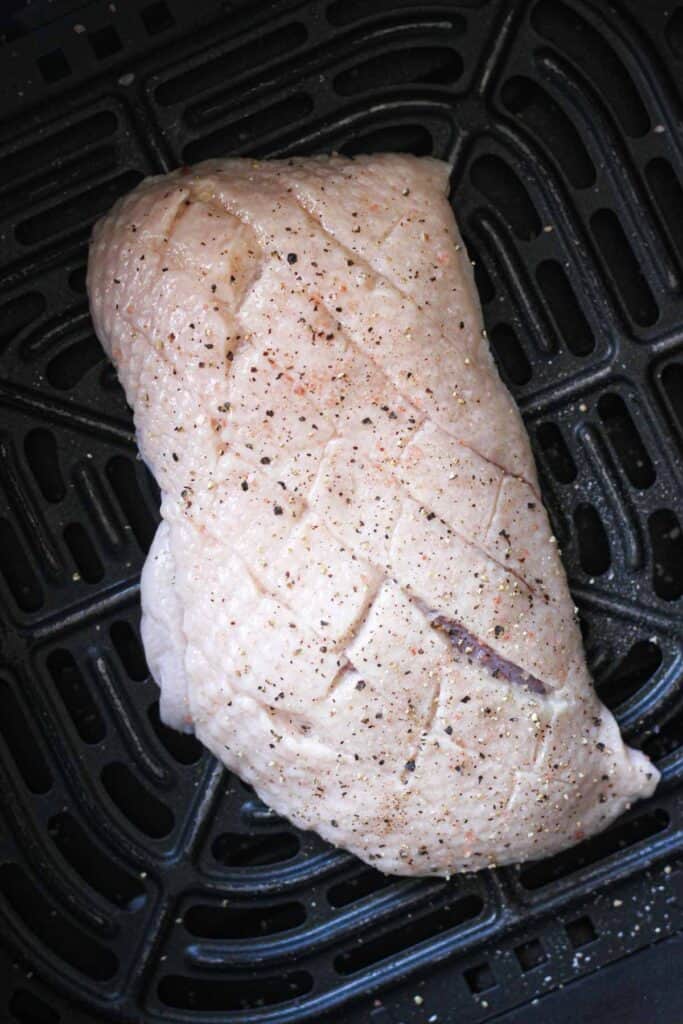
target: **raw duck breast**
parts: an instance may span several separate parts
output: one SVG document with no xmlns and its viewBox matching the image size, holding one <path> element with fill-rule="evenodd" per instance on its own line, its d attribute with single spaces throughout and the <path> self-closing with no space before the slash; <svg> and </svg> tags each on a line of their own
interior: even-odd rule
<svg viewBox="0 0 683 1024">
<path fill-rule="evenodd" d="M 624 745 L 614 718 L 595 696 L 562 564 L 541 499 L 531 450 L 519 415 L 492 362 L 471 269 L 448 203 L 449 167 L 432 159 L 386 155 L 273 161 L 219 160 L 144 181 L 94 228 L 87 282 L 95 327 L 133 406 L 140 452 L 162 488 L 162 520 L 142 575 L 143 638 L 151 671 L 160 687 L 162 720 L 197 737 L 279 814 L 353 852 L 385 873 L 441 875 L 550 854 L 602 829 L 635 799 L 652 794 L 659 774 L 644 755 Z"/>
</svg>

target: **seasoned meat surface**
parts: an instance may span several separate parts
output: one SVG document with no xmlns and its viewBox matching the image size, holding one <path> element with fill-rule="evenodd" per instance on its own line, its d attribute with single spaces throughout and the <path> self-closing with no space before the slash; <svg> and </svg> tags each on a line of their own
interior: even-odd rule
<svg viewBox="0 0 683 1024">
<path fill-rule="evenodd" d="M 530 447 L 519 415 L 492 362 L 470 266 L 448 202 L 448 167 L 436 160 L 383 155 L 260 162 L 244 159 L 217 160 L 143 182 L 96 226 L 91 247 L 88 282 L 94 325 L 132 404 L 141 453 L 162 488 L 162 520 L 142 576 L 143 639 L 167 724 L 194 731 L 204 744 L 278 812 L 389 873 L 440 875 L 547 855 L 603 828 L 633 800 L 652 793 L 659 775 L 644 755 L 625 746 L 611 714 L 597 699 L 587 670 L 574 608 L 541 497 Z"/>
</svg>

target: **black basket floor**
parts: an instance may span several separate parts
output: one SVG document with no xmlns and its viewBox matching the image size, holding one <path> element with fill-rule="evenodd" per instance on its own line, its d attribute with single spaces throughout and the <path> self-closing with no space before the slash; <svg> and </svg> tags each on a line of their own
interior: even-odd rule
<svg viewBox="0 0 683 1024">
<path fill-rule="evenodd" d="M 28 1024 L 103 1020 L 292 1024 L 330 1020 L 379 1024 L 561 1021 L 596 989 L 623 994 L 620 1020 L 656 1024 L 683 993 L 672 964 L 683 926 L 683 696 L 681 692 L 683 577 L 683 6 L 627 0 L 400 2 L 396 0 L 283 0 L 261 3 L 170 0 L 82 3 L 55 1 L 22 8 L 0 24 L 0 478 L 0 821 L 0 926 L 7 948 L 0 966 L 0 1018 Z M 600 836 L 548 861 L 445 881 L 388 879 L 278 819 L 189 739 L 163 727 L 139 640 L 138 578 L 158 517 L 158 493 L 136 455 L 130 411 L 91 329 L 84 286 L 87 239 L 94 219 L 145 175 L 210 156 L 331 151 L 392 150 L 438 155 L 453 163 L 453 200 L 476 270 L 491 346 L 527 421 L 554 527 L 561 544 L 599 692 L 631 741 L 655 757 L 665 777 L 658 793 Z"/>
</svg>

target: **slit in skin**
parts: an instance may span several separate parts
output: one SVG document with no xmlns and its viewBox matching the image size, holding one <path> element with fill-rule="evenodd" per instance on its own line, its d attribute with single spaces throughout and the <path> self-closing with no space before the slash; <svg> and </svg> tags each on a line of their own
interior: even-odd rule
<svg viewBox="0 0 683 1024">
<path fill-rule="evenodd" d="M 264 276 L 269 265 L 269 260 L 263 250 L 259 245 L 259 250 L 261 254 L 261 261 L 258 269 L 245 289 L 237 305 L 234 310 L 226 309 L 227 313 L 238 323 L 242 323 L 241 318 L 241 314 L 244 307 L 255 291 Z M 226 307 L 228 305 L 224 301 L 220 301 L 216 304 Z M 243 341 L 247 341 L 247 333 L 243 334 Z M 225 210 L 221 207 L 221 212 L 225 215 Z"/>
<path fill-rule="evenodd" d="M 301 712 L 289 709 L 287 710 L 278 708 L 269 703 L 262 705 L 273 727 L 277 726 L 281 729 L 288 732 L 291 739 L 299 738 L 315 732 L 314 725 L 309 716 Z"/>
<path fill-rule="evenodd" d="M 427 517 L 432 517 L 438 520 L 447 530 L 450 535 L 457 537 L 473 548 L 490 562 L 506 574 L 515 578 L 520 585 L 533 597 L 537 596 L 538 591 L 518 572 L 495 557 L 479 544 L 466 535 L 458 531 L 440 517 L 429 505 L 419 504 L 420 511 Z M 406 496 L 417 505 L 417 503 L 398 480 L 394 478 L 403 490 Z M 430 610 L 423 607 L 424 614 L 435 614 L 434 610 Z M 545 592 L 540 590 L 541 595 L 545 597 Z"/>
<path fill-rule="evenodd" d="M 339 668 L 332 680 L 327 690 L 323 696 L 317 700 L 322 703 L 328 700 L 335 692 L 347 677 L 350 674 L 355 671 L 355 667 L 348 658 L 344 656 Z"/>
<path fill-rule="evenodd" d="M 482 536 L 485 542 L 486 538 L 497 513 L 504 484 L 505 477 L 502 477 L 499 481 L 498 486 L 490 515 L 485 527 L 482 532 Z"/>
<path fill-rule="evenodd" d="M 409 756 L 401 773 L 401 780 L 403 784 L 408 785 L 412 774 L 415 770 L 420 755 L 426 746 L 432 732 L 432 728 L 441 702 L 442 690 L 441 679 L 436 685 L 430 706 L 420 731 L 420 737 L 415 747 L 409 752 Z"/>
<path fill-rule="evenodd" d="M 505 573 L 513 577 L 534 597 L 539 593 L 547 602 L 548 598 L 544 589 L 537 590 L 520 572 L 495 557 L 483 544 L 476 541 L 470 536 L 458 530 L 450 523 L 445 520 L 430 506 L 422 502 L 418 502 L 402 481 L 390 468 L 388 471 L 406 497 L 418 504 L 420 509 L 427 517 L 436 518 L 448 531 L 452 535 L 458 538 L 476 550 Z M 484 538 L 488 531 L 497 511 L 503 486 L 503 479 L 498 490 L 490 520 L 486 527 Z"/>
<path fill-rule="evenodd" d="M 521 786 L 521 774 L 519 771 L 515 771 L 514 776 L 514 780 L 503 807 L 501 810 L 501 816 L 508 813 L 517 794 Z"/>
<path fill-rule="evenodd" d="M 369 616 L 379 592 L 387 578 L 382 574 L 376 579 L 374 587 L 368 596 L 360 612 L 345 634 L 337 642 L 337 649 L 342 648 L 346 651 L 359 635 Z M 325 701 L 332 696 L 349 674 L 358 670 L 346 653 L 342 653 L 340 657 L 340 666 L 321 700 Z"/>
<path fill-rule="evenodd" d="M 413 296 L 403 290 L 394 279 L 382 273 L 367 259 L 347 247 L 325 227 L 319 215 L 314 212 L 305 204 L 295 185 L 294 192 L 294 203 L 307 216 L 314 222 L 326 238 L 340 250 L 345 256 L 353 256 L 355 264 L 361 266 L 378 281 L 386 285 L 400 296 L 402 300 L 417 308 L 432 325 L 441 337 L 442 333 L 437 323 L 418 306 Z M 507 475 L 519 479 L 528 485 L 536 493 L 536 489 L 532 481 L 521 475 L 511 473 L 496 462 L 461 440 L 456 436 L 456 441 L 469 449 L 486 461 L 500 469 Z M 347 340 L 367 356 L 367 352 L 359 346 L 344 332 Z M 397 391 L 405 401 L 412 405 L 412 401 L 396 387 Z M 382 373 L 386 374 L 382 365 L 371 359 Z M 400 221 L 390 229 L 395 230 Z M 330 316 L 332 311 L 327 306 Z"/>
<path fill-rule="evenodd" d="M 466 656 L 470 661 L 475 662 L 495 679 L 503 679 L 511 684 L 524 686 L 535 694 L 546 695 L 548 691 L 546 684 L 538 678 L 497 653 L 487 644 L 469 631 L 457 621 L 429 610 L 427 616 L 431 626 L 447 635 L 456 654 Z"/>
<path fill-rule="evenodd" d="M 539 489 L 532 481 L 520 474 L 513 473 L 508 470 L 501 464 L 485 455 L 470 443 L 461 439 L 457 439 L 457 443 L 479 457 L 492 466 L 498 469 L 503 473 L 505 478 L 515 479 L 527 485 L 538 500 L 542 501 Z"/>
<path fill-rule="evenodd" d="M 431 609 L 425 602 L 404 590 L 407 597 L 423 614 L 432 628 L 445 633 L 448 637 L 456 657 L 466 657 L 497 680 L 504 680 L 512 685 L 526 686 L 531 692 L 545 697 L 549 691 L 546 684 L 514 663 L 497 654 L 489 645 L 482 641 L 458 622 Z M 401 774 L 401 780 L 405 785 L 409 784 L 420 755 L 428 742 L 441 701 L 442 691 L 441 679 L 436 686 L 429 710 L 420 731 L 420 739 L 410 752 L 406 765 Z"/>
<path fill-rule="evenodd" d="M 381 250 L 381 248 L 388 240 L 402 225 L 408 211 L 407 211 L 377 238 L 375 244 L 377 251 Z M 406 298 L 411 297 L 409 293 L 405 292 L 392 278 L 385 274 L 390 283 Z M 297 198 L 300 204 L 312 215 L 312 211 L 304 203 L 300 195 L 297 192 Z M 380 273 L 368 259 L 367 261 L 375 273 Z M 322 221 L 319 221 L 322 226 Z"/>
<path fill-rule="evenodd" d="M 303 205 L 297 194 L 289 198 L 284 191 L 280 191 L 277 198 L 280 204 L 288 201 L 316 227 L 320 230 L 328 241 L 343 253 L 354 257 L 354 263 L 363 268 L 375 279 L 382 282 L 404 301 L 416 306 L 413 299 L 401 291 L 392 280 L 377 272 L 371 264 L 343 245 L 323 226 L 322 222 Z M 263 224 L 253 225 L 250 221 L 240 210 L 237 203 L 229 198 L 220 197 L 219 201 L 221 208 L 257 232 L 264 232 Z M 382 373 L 387 375 L 384 366 L 371 357 L 367 351 L 344 330 L 343 334 L 346 341 L 364 354 Z M 411 398 L 392 382 L 397 394 L 410 405 L 414 404 Z M 319 296 L 318 303 L 329 315 L 334 316 L 328 303 Z M 535 491 L 534 483 L 519 474 L 519 479 L 526 483 Z M 478 455 L 498 468 L 503 468 L 478 451 Z M 457 435 L 452 435 L 460 443 L 468 447 Z M 441 424 L 442 428 L 451 434 L 446 424 Z M 301 291 L 308 295 L 308 290 L 305 286 Z M 261 250 L 266 248 L 260 239 Z M 504 470 L 508 475 L 517 476 Z"/>
</svg>

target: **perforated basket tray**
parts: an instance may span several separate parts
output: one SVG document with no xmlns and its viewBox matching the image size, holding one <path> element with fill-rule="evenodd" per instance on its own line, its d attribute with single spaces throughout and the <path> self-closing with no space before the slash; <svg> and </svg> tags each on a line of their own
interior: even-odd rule
<svg viewBox="0 0 683 1024">
<path fill-rule="evenodd" d="M 215 1 L 58 2 L 20 9 L 5 25 L 0 153 L 0 587 L 2 595 L 0 702 L 0 906 L 6 954 L 0 965 L 0 1015 L 23 1022 L 162 1019 L 190 1022 L 409 1021 L 564 1020 L 566 1012 L 611 1015 L 621 1021 L 666 1021 L 682 994 L 672 962 L 683 926 L 682 832 L 683 704 L 680 691 L 683 542 L 680 529 L 683 428 L 683 221 L 681 95 L 683 8 L 633 2 L 403 2 L 388 0 L 222 4 Z M 157 491 L 136 457 L 130 413 L 92 332 L 84 289 L 86 242 L 93 219 L 144 175 L 212 155 L 331 151 L 392 149 L 435 154 L 453 162 L 453 200 L 473 258 L 494 353 L 526 417 L 600 691 L 631 742 L 643 746 L 664 770 L 661 790 L 603 835 L 549 861 L 442 882 L 388 879 L 280 821 L 188 738 L 164 729 L 138 637 L 138 575 L 157 520 Z M 625 956 L 657 942 L 654 952 Z"/>
</svg>

